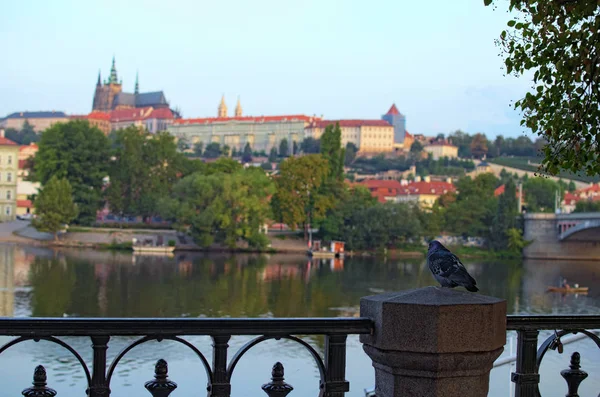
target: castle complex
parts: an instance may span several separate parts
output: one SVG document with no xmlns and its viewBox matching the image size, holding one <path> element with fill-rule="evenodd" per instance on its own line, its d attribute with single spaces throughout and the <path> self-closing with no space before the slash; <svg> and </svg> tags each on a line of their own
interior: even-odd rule
<svg viewBox="0 0 600 397">
<path fill-rule="evenodd" d="M 169 108 L 169 104 L 166 99 L 164 93 L 161 91 L 142 93 L 139 92 L 139 83 L 137 75 L 134 89 L 134 93 L 122 92 L 122 81 L 118 77 L 114 57 L 113 57 L 111 69 L 109 78 L 102 83 L 101 78 L 101 73 L 99 72 L 93 100 L 92 111 L 109 112 L 116 110 L 122 109 L 151 107 L 156 109 L 163 108 Z"/>
<path fill-rule="evenodd" d="M 218 108 L 216 117 L 184 119 L 177 119 L 167 126 L 167 131 L 180 140 L 185 140 L 189 145 L 217 143 L 241 150 L 248 143 L 253 150 L 269 152 L 273 148 L 277 149 L 283 140 L 287 140 L 288 144 L 299 144 L 307 137 L 319 139 L 328 125 L 340 124 L 343 146 L 349 143 L 354 144 L 360 154 L 367 155 L 392 152 L 403 149 L 407 133 L 405 129 L 405 118 L 393 104 L 390 109 L 381 119 L 365 120 L 324 120 L 315 116 L 299 115 L 268 116 L 252 117 L 243 115 L 239 97 L 233 117 L 229 116 L 227 106 L 223 95 Z"/>
</svg>

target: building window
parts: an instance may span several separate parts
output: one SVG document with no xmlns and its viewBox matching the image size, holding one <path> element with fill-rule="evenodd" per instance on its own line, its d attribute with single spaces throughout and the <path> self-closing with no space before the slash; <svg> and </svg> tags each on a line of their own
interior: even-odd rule
<svg viewBox="0 0 600 397">
<path fill-rule="evenodd" d="M 7 190 L 6 193 L 6 198 L 7 200 L 11 200 L 12 198 L 12 192 L 11 190 Z"/>
<path fill-rule="evenodd" d="M 10 155 L 9 154 L 7 162 L 9 165 L 12 164 L 12 156 Z"/>
<path fill-rule="evenodd" d="M 7 183 L 8 182 L 12 182 L 12 173 L 10 172 L 8 172 L 6 176 Z"/>
<path fill-rule="evenodd" d="M 8 216 L 10 216 L 12 212 L 12 207 L 7 205 L 6 207 L 5 205 L 5 214 Z"/>
</svg>

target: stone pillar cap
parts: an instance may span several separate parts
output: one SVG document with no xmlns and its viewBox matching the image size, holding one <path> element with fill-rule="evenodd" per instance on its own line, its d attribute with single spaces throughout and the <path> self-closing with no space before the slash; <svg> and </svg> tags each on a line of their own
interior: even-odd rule
<svg viewBox="0 0 600 397">
<path fill-rule="evenodd" d="M 383 350 L 391 350 L 431 353 L 474 352 L 492 351 L 502 347 L 506 342 L 506 301 L 498 298 L 441 287 L 427 287 L 411 290 L 386 293 L 362 298 L 360 305 L 361 316 L 370 318 L 376 323 L 373 335 L 360 335 L 361 343 Z"/>
</svg>

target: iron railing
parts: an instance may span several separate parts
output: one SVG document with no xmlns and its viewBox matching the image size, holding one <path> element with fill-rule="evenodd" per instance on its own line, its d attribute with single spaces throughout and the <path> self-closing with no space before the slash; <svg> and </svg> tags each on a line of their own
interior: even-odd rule
<svg viewBox="0 0 600 397">
<path fill-rule="evenodd" d="M 539 384 L 540 380 L 539 369 L 542 361 L 548 350 L 556 350 L 561 354 L 563 350 L 561 339 L 564 335 L 581 333 L 593 340 L 600 349 L 600 339 L 597 334 L 590 331 L 600 329 L 600 316 L 594 315 L 562 315 L 558 316 L 507 316 L 507 330 L 517 331 L 517 347 L 516 370 L 511 376 L 511 380 L 515 383 L 515 397 L 540 397 Z M 569 368 L 561 372 L 567 383 L 569 392 L 568 396 L 576 396 L 580 383 L 587 377 L 587 373 L 581 370 L 580 363 L 580 353 L 576 352 L 571 357 Z M 538 337 L 541 330 L 555 331 L 552 335 L 546 338 L 538 348 Z"/>
<path fill-rule="evenodd" d="M 213 397 L 229 397 L 231 392 L 231 379 L 236 366 L 243 355 L 259 343 L 272 339 L 286 339 L 298 343 L 309 351 L 315 361 L 320 374 L 320 396 L 342 397 L 349 388 L 349 384 L 345 377 L 347 336 L 353 334 L 369 334 L 373 327 L 372 321 L 366 318 L 234 319 L 161 319 L 57 318 L 0 318 L 0 335 L 15 336 L 13 340 L 0 347 L 0 353 L 19 343 L 31 340 L 38 341 L 43 340 L 58 344 L 69 351 L 81 365 L 87 381 L 87 393 L 89 397 L 109 397 L 112 378 L 117 365 L 126 354 L 135 347 L 149 341 L 169 340 L 181 343 L 191 349 L 203 364 L 208 380 L 207 395 Z M 161 359 L 156 363 L 154 379 L 144 385 L 153 397 L 166 397 L 178 386 L 168 378 L 166 361 Z M 284 382 L 284 371 L 281 363 L 274 363 L 271 382 L 264 385 L 263 390 L 271 397 L 284 396 L 293 389 Z M 23 390 L 23 396 L 52 397 L 57 393 L 48 386 L 45 368 L 41 365 L 35 368 L 33 387 Z M 91 370 L 77 351 L 59 337 L 66 336 L 91 337 L 93 357 Z M 110 338 L 117 336 L 140 336 L 137 340 L 126 347 L 108 364 L 107 351 Z M 182 336 L 204 335 L 212 337 L 212 365 L 199 349 Z M 253 335 L 257 336 L 241 348 L 228 360 L 228 341 L 234 335 Z M 325 339 L 324 358 L 310 345 L 298 337 L 300 335 L 323 335 Z"/>
<path fill-rule="evenodd" d="M 347 335 L 366 334 L 373 332 L 373 322 L 367 318 L 240 319 L 130 319 L 40 318 L 0 318 L 0 335 L 17 337 L 0 348 L 0 354 L 16 344 L 30 340 L 38 341 L 43 340 L 58 344 L 70 352 L 82 366 L 87 382 L 87 393 L 89 397 L 109 397 L 111 381 L 117 365 L 126 354 L 135 347 L 149 341 L 171 340 L 183 344 L 193 351 L 204 366 L 208 378 L 207 395 L 211 397 L 229 397 L 231 393 L 231 379 L 236 366 L 243 355 L 259 343 L 272 339 L 287 339 L 299 344 L 310 352 L 319 370 L 320 378 L 319 388 L 321 396 L 342 397 L 349 388 L 349 384 L 345 377 Z M 592 339 L 600 349 L 600 339 L 596 333 L 589 331 L 600 329 L 600 316 L 507 316 L 507 330 L 517 331 L 517 347 L 516 370 L 512 375 L 516 397 L 539 397 L 540 365 L 548 350 L 562 351 L 561 338 L 568 334 L 581 333 Z M 166 397 L 178 386 L 168 378 L 167 363 L 161 359 L 156 363 L 154 379 L 144 385 L 153 397 Z M 284 367 L 278 361 L 273 367 L 271 382 L 265 384 L 262 388 L 270 397 L 287 395 L 294 388 L 284 381 Z M 570 396 L 577 396 L 577 388 L 587 375 L 580 368 L 580 354 L 576 353 L 571 357 L 570 368 L 560 373 L 568 383 Z M 46 384 L 46 373 L 43 365 L 35 368 L 33 386 L 23 391 L 23 396 L 37 396 L 52 397 L 57 393 Z M 91 337 L 93 357 L 91 370 L 77 351 L 59 337 L 66 336 Z M 138 336 L 139 338 L 122 350 L 109 365 L 106 353 L 111 336 Z M 212 340 L 212 353 L 211 362 L 191 343 L 184 336 L 209 335 Z M 231 337 L 238 335 L 250 335 L 257 336 L 242 347 L 228 361 L 228 343 Z M 299 338 L 302 335 L 321 335 L 326 338 L 323 358 L 310 344 Z M 555 331 L 538 348 L 538 337 L 541 330 Z"/>
</svg>

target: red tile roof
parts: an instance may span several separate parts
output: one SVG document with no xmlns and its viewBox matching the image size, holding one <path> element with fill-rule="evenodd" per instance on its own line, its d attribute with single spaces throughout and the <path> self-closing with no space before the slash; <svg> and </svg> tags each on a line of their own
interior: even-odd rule
<svg viewBox="0 0 600 397">
<path fill-rule="evenodd" d="M 92 112 L 92 113 L 84 115 L 70 115 L 69 117 L 70 119 L 89 120 L 104 120 L 109 121 L 110 119 L 110 114 L 98 111 L 97 111 Z"/>
<path fill-rule="evenodd" d="M 17 200 L 17 207 L 29 207 L 29 208 L 33 206 L 31 200 Z"/>
<path fill-rule="evenodd" d="M 111 111 L 110 116 L 111 122 L 134 121 L 138 121 L 150 119 L 174 119 L 174 116 L 171 110 L 167 108 L 163 108 L 155 109 L 152 107 L 146 107 L 142 108 L 138 108 L 120 109 Z"/>
<path fill-rule="evenodd" d="M 17 145 L 16 143 L 4 137 L 0 137 L 0 145 L 8 145 L 12 146 L 13 145 Z"/>
<path fill-rule="evenodd" d="M 234 121 L 257 123 L 280 122 L 288 122 L 299 121 L 310 122 L 315 118 L 311 116 L 301 115 L 284 115 L 282 116 L 260 116 L 256 117 L 248 116 L 239 117 L 213 118 L 205 118 L 183 119 L 175 120 L 174 124 L 205 124 L 222 123 Z"/>
<path fill-rule="evenodd" d="M 400 113 L 397 108 L 395 104 L 393 104 L 386 114 L 389 115 L 400 115 Z"/>
<path fill-rule="evenodd" d="M 414 138 L 412 134 L 411 134 L 407 131 L 405 131 L 405 138 Z"/>
<path fill-rule="evenodd" d="M 563 202 L 567 204 L 573 204 L 579 201 L 581 198 L 575 194 L 568 192 L 566 192 L 563 199 Z"/>
<path fill-rule="evenodd" d="M 33 149 L 37 150 L 39 149 L 38 145 L 34 143 L 30 143 L 29 145 L 24 145 L 20 146 L 19 151 L 24 151 L 28 149 Z"/>
<path fill-rule="evenodd" d="M 441 195 L 450 192 L 456 192 L 456 187 L 451 183 L 439 181 L 435 181 L 429 182 L 422 181 L 420 182 L 412 182 L 405 186 L 402 186 L 401 190 L 399 191 L 399 195 L 418 195 L 422 194 L 435 195 Z"/>
<path fill-rule="evenodd" d="M 101 120 L 110 121 L 111 116 L 110 115 L 110 114 L 98 111 L 95 111 L 86 116 L 86 118 L 91 119 L 97 120 Z"/>
<path fill-rule="evenodd" d="M 359 185 L 365 186 L 371 193 L 372 197 L 376 197 L 379 202 L 384 203 L 386 202 L 386 197 L 395 197 L 398 195 L 401 185 L 398 181 L 394 180 L 366 180 L 359 183 Z"/>
<path fill-rule="evenodd" d="M 577 190 L 575 193 L 576 194 L 587 193 L 600 193 L 600 183 L 598 184 L 593 184 L 593 185 L 586 188 Z"/>
<path fill-rule="evenodd" d="M 339 122 L 340 127 L 359 127 L 363 126 L 382 127 L 393 127 L 387 121 L 383 120 L 362 120 L 358 119 L 356 120 L 322 120 L 314 121 L 306 128 L 325 128 L 330 125 L 334 125 Z"/>
<path fill-rule="evenodd" d="M 396 189 L 398 190 L 402 188 L 402 186 L 399 181 L 393 180 L 381 180 L 371 179 L 360 182 L 360 184 L 370 189 L 382 189 L 380 188 L 389 189 Z"/>
</svg>

